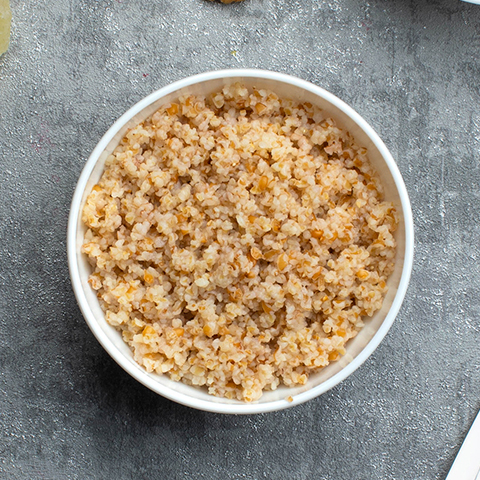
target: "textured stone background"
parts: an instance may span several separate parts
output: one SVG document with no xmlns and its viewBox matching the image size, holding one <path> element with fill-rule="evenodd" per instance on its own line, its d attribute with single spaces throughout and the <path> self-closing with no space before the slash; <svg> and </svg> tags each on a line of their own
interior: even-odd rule
<svg viewBox="0 0 480 480">
<path fill-rule="evenodd" d="M 13 1 L 12 45 L 0 62 L 0 479 L 116 479 L 145 478 L 370 480 L 375 479 L 444 479 L 480 404 L 480 190 L 480 7 L 453 0 L 248 0 L 241 4 L 224 5 L 203 0 L 73 0 Z M 208 70 L 234 67 L 259 67 L 293 74 L 327 88 L 351 105 L 373 125 L 397 159 L 411 197 L 416 227 L 416 259 L 411 285 L 399 317 L 379 349 L 354 375 L 324 396 L 288 411 L 247 417 L 222 416 L 192 410 L 163 399 L 134 381 L 110 359 L 89 331 L 77 307 L 69 282 L 65 249 L 67 217 L 75 182 L 91 150 L 112 122 L 141 97 L 179 78 Z"/>
</svg>

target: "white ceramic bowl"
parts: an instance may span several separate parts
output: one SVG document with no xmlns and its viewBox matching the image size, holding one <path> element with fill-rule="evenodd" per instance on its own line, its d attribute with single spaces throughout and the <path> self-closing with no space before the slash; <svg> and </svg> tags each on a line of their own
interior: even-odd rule
<svg viewBox="0 0 480 480">
<path fill-rule="evenodd" d="M 222 413 L 245 414 L 279 410 L 302 403 L 327 391 L 349 376 L 370 356 L 389 330 L 398 312 L 406 292 L 412 267 L 413 253 L 413 221 L 408 195 L 400 173 L 391 155 L 382 141 L 369 125 L 351 108 L 332 94 L 308 82 L 283 74 L 257 70 L 227 70 L 201 74 L 176 82 L 157 91 L 143 99 L 129 110 L 110 128 L 97 145 L 87 162 L 79 179 L 72 202 L 68 228 L 68 255 L 71 280 L 79 306 L 90 328 L 98 340 L 115 361 L 137 380 L 152 390 L 178 403 L 202 410 Z M 305 386 L 294 388 L 281 387 L 275 391 L 265 393 L 259 401 L 251 404 L 209 396 L 205 390 L 172 381 L 166 376 L 148 373 L 133 360 L 132 353 L 117 331 L 106 322 L 95 293 L 87 282 L 90 270 L 87 260 L 80 252 L 85 229 L 81 221 L 81 212 L 87 195 L 102 174 L 106 157 L 111 153 L 129 128 L 144 120 L 163 104 L 171 101 L 181 94 L 207 94 L 219 89 L 225 84 L 240 81 L 249 86 L 271 89 L 281 96 L 302 102 L 307 101 L 317 105 L 337 121 L 338 125 L 350 131 L 360 145 L 367 147 L 370 160 L 377 171 L 385 188 L 386 199 L 395 203 L 400 219 L 400 224 L 396 234 L 398 245 L 395 271 L 388 280 L 389 290 L 382 308 L 347 346 L 347 355 L 311 377 Z M 294 399 L 290 402 L 285 399 L 290 396 Z"/>
</svg>

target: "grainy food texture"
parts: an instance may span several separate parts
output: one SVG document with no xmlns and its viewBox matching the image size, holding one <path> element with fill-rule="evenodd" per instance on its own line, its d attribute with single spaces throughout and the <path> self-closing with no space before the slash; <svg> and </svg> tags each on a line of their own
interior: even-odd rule
<svg viewBox="0 0 480 480">
<path fill-rule="evenodd" d="M 107 160 L 104 173 L 87 198 L 82 218 L 88 228 L 83 247 L 93 269 L 89 282 L 97 293 L 108 322 L 120 331 L 133 352 L 135 360 L 148 371 L 169 375 L 174 380 L 207 388 L 210 394 L 249 402 L 258 400 L 265 390 L 306 384 L 309 376 L 345 354 L 346 344 L 381 306 L 387 287 L 386 280 L 394 268 L 396 216 L 393 204 L 383 201 L 382 189 L 363 148 L 313 105 L 279 98 L 275 93 L 234 84 L 207 97 L 184 96 L 163 107 L 128 133 Z"/>
</svg>

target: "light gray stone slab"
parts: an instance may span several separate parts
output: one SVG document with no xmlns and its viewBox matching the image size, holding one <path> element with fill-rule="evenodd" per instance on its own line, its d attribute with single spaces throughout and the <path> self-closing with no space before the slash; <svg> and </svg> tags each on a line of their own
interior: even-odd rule
<svg viewBox="0 0 480 480">
<path fill-rule="evenodd" d="M 250 0 L 229 6 L 202 0 L 56 0 L 33 2 L 11 0 L 13 16 L 11 48 L 0 60 L 0 477 L 7 479 L 215 479 L 416 480 L 444 478 L 480 405 L 480 187 L 480 7 L 455 0 Z M 88 155 L 111 123 L 140 98 L 173 81 L 206 70 L 252 66 L 293 74 L 328 89 L 355 108 L 375 128 L 395 156 L 411 197 L 416 229 L 416 259 L 411 285 L 396 323 L 374 355 L 350 378 L 318 399 L 287 411 L 248 417 L 221 416 L 188 409 L 157 396 L 134 381 L 110 359 L 87 328 L 70 287 L 65 248 L 67 217 L 74 186 Z"/>
</svg>

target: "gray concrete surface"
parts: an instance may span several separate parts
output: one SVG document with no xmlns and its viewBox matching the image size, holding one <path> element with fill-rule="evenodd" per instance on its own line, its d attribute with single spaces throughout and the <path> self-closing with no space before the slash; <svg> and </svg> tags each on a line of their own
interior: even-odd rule
<svg viewBox="0 0 480 480">
<path fill-rule="evenodd" d="M 248 0 L 241 4 L 224 5 L 203 0 L 69 0 L 29 1 L 12 0 L 13 19 L 11 47 L 0 63 L 0 479 L 313 479 L 317 480 L 444 479 L 480 404 L 480 7 L 455 0 Z M 351 105 L 372 124 L 395 156 L 411 196 L 416 228 L 416 260 L 411 285 L 397 322 L 374 355 L 350 378 L 320 398 L 287 411 L 248 417 L 223 416 L 195 411 L 167 401 L 138 384 L 110 359 L 89 331 L 76 304 L 69 281 L 65 249 L 65 236 L 69 206 L 76 180 L 91 150 L 112 122 L 136 101 L 158 88 L 190 74 L 229 67 L 259 67 L 294 74 L 330 90 Z"/>
</svg>

